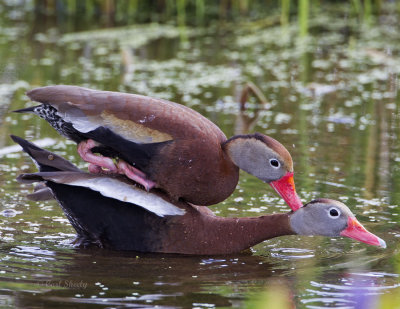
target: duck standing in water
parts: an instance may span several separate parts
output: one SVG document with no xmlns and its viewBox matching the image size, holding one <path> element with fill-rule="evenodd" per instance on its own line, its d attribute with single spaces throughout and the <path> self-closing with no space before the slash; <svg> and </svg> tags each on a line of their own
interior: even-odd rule
<svg viewBox="0 0 400 309">
<path fill-rule="evenodd" d="M 287 235 L 316 235 L 332 237 L 345 236 L 369 244 L 385 248 L 386 244 L 383 240 L 366 230 L 358 221 L 346 205 L 340 202 L 328 199 L 316 199 L 294 212 L 283 213 L 246 218 L 227 218 L 215 216 L 209 208 L 195 206 L 183 201 L 175 201 L 162 191 L 154 189 L 148 192 L 130 183 L 124 176 L 97 174 L 89 174 L 81 171 L 71 163 L 55 154 L 40 148 L 20 138 L 13 136 L 13 140 L 22 146 L 35 162 L 39 169 L 39 173 L 21 174 L 18 178 L 23 183 L 44 182 L 57 200 L 77 233 L 77 245 L 84 246 L 94 245 L 115 250 L 131 250 L 143 252 L 151 252 L 208 255 L 237 253 L 267 239 Z"/>
<path fill-rule="evenodd" d="M 212 122 L 193 110 L 180 104 L 139 95 L 95 90 L 74 86 L 59 85 L 33 89 L 27 93 L 29 99 L 43 104 L 23 109 L 16 112 L 33 112 L 46 120 L 61 134 L 78 143 L 78 152 L 83 159 L 90 163 L 88 170 L 92 173 L 124 174 L 129 178 L 142 185 L 148 191 L 152 188 L 160 188 L 176 200 L 180 199 L 196 205 L 211 205 L 221 202 L 231 195 L 238 183 L 239 168 L 270 184 L 295 212 L 301 207 L 302 203 L 296 192 L 293 177 L 293 162 L 290 154 L 284 146 L 271 137 L 258 133 L 246 135 L 240 135 L 227 139 L 223 132 Z"/>
</svg>

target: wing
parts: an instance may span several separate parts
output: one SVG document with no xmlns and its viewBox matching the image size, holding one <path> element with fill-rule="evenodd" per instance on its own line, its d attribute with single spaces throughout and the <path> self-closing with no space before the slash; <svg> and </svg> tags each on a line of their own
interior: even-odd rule
<svg viewBox="0 0 400 309">
<path fill-rule="evenodd" d="M 74 86 L 59 85 L 33 89 L 27 93 L 31 100 L 51 105 L 56 108 L 63 120 L 72 124 L 75 129 L 83 133 L 87 133 L 101 127 L 107 128 L 129 141 L 136 143 L 156 143 L 179 139 L 210 138 L 223 142 L 226 138 L 222 131 L 213 123 L 195 111 L 182 105 L 168 101 L 139 95 L 95 90 Z"/>
<path fill-rule="evenodd" d="M 26 183 L 49 181 L 61 184 L 88 188 L 105 196 L 129 203 L 135 206 L 139 206 L 159 216 L 172 215 L 183 215 L 185 211 L 171 203 L 154 193 L 150 193 L 135 186 L 125 177 L 114 177 L 103 175 L 84 173 L 71 163 L 63 158 L 53 153 L 39 147 L 17 136 L 11 136 L 16 143 L 20 144 L 23 149 L 32 159 L 36 164 L 40 172 L 31 174 L 23 174 L 17 177 L 18 181 Z"/>
<path fill-rule="evenodd" d="M 80 172 L 66 172 L 60 171 L 58 172 L 42 172 L 30 174 L 22 174 L 18 176 L 17 180 L 24 183 L 38 182 L 48 181 L 64 185 L 88 188 L 103 195 L 103 196 L 111 198 L 137 206 L 141 207 L 161 217 L 166 216 L 182 215 L 186 212 L 182 209 L 165 200 L 161 197 L 153 193 L 150 193 L 128 182 L 124 181 L 120 178 L 112 177 L 104 175 L 97 175 Z M 72 190 L 70 194 L 74 194 Z M 93 209 L 95 212 L 95 204 Z"/>
</svg>

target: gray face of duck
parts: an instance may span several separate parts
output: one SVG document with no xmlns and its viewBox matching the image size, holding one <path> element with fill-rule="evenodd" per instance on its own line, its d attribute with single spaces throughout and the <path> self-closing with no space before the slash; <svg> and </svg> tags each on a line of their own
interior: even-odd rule
<svg viewBox="0 0 400 309">
<path fill-rule="evenodd" d="M 293 211 L 297 211 L 303 205 L 296 191 L 293 176 L 293 163 L 292 158 L 288 150 L 280 143 L 276 140 L 268 136 L 258 133 L 248 135 L 238 135 L 231 138 L 224 143 L 223 147 L 230 158 L 239 168 L 271 185 L 276 192 L 281 196 Z"/>
<path fill-rule="evenodd" d="M 308 203 L 290 216 L 290 224 L 294 232 L 300 235 L 316 235 L 332 237 L 343 236 L 351 238 L 369 244 L 386 248 L 386 244 L 384 240 L 369 232 L 361 225 L 347 206 L 338 201 L 327 199 L 318 199 Z"/>
</svg>

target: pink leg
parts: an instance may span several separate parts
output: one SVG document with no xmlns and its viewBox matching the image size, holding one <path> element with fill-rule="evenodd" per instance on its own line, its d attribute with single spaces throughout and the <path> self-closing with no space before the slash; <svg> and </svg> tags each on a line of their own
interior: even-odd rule
<svg viewBox="0 0 400 309">
<path fill-rule="evenodd" d="M 110 158 L 96 155 L 91 152 L 92 148 L 98 145 L 94 140 L 88 139 L 89 140 L 79 143 L 78 148 L 78 152 L 82 159 L 87 162 L 90 163 L 88 168 L 90 173 L 118 173 L 126 175 L 127 177 L 144 186 L 144 188 L 148 191 L 156 185 L 153 181 L 146 179 L 146 175 L 144 173 L 120 159 L 117 165 L 114 164 L 114 161 Z"/>
<path fill-rule="evenodd" d="M 101 167 L 97 165 L 93 164 L 90 163 L 88 167 L 89 172 L 95 174 L 116 174 L 117 172 L 104 169 Z"/>
<path fill-rule="evenodd" d="M 88 167 L 89 172 L 92 173 L 96 174 L 104 172 L 103 171 L 103 170 L 100 166 L 90 163 Z"/>
<path fill-rule="evenodd" d="M 91 152 L 92 148 L 98 145 L 95 141 L 90 139 L 79 143 L 78 148 L 78 152 L 82 159 L 87 162 L 92 164 L 89 167 L 89 171 L 98 173 L 103 171 L 102 168 L 112 172 L 116 173 L 118 170 L 112 159 L 107 157 L 99 156 L 96 155 Z"/>
<path fill-rule="evenodd" d="M 154 187 L 155 185 L 156 184 L 152 181 L 148 179 L 146 179 L 146 175 L 142 172 L 134 167 L 128 164 L 124 161 L 120 160 L 117 165 L 118 167 L 118 171 L 120 174 L 124 174 L 129 178 L 140 184 L 148 191 Z"/>
</svg>

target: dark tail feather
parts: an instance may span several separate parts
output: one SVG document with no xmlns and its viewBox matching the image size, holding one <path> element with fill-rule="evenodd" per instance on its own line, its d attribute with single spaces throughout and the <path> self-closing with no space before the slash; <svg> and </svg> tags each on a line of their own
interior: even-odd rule
<svg viewBox="0 0 400 309">
<path fill-rule="evenodd" d="M 33 144 L 19 137 L 12 135 L 10 135 L 14 142 L 18 143 L 23 149 L 32 159 L 36 164 L 40 172 L 65 171 L 81 171 L 77 167 L 65 159 L 51 152 L 44 149 L 40 148 Z"/>
<path fill-rule="evenodd" d="M 43 182 L 45 181 L 40 175 L 40 173 L 36 174 L 34 173 L 31 173 L 27 174 L 21 174 L 16 177 L 17 181 L 21 183 L 31 184 L 33 183 L 37 183 L 34 187 L 34 192 L 30 193 L 25 196 L 30 200 L 35 201 L 42 201 L 54 199 L 54 196 L 50 188 L 46 186 L 47 185 Z"/>
<path fill-rule="evenodd" d="M 52 193 L 51 189 L 46 186 L 43 182 L 39 183 L 34 186 L 34 192 L 26 195 L 26 196 L 29 200 L 36 201 L 42 201 L 54 199 L 53 193 Z"/>
<path fill-rule="evenodd" d="M 10 135 L 10 138 L 15 142 L 21 146 L 25 152 L 26 152 L 32 157 L 30 150 L 45 151 L 45 150 L 40 148 L 34 144 L 20 137 L 14 135 Z"/>
<path fill-rule="evenodd" d="M 34 109 L 39 106 L 41 105 L 36 105 L 38 106 L 34 106 L 25 108 L 12 111 L 12 112 L 21 113 L 34 113 Z"/>
<path fill-rule="evenodd" d="M 79 169 L 71 163 L 63 158 L 55 154 L 44 149 L 38 147 L 32 143 L 17 136 L 10 135 L 14 142 L 20 145 L 23 149 L 31 158 L 36 164 L 40 172 L 69 171 L 79 171 Z M 41 201 L 48 200 L 54 198 L 51 189 L 47 187 L 44 183 L 39 183 L 35 188 L 34 192 L 27 195 L 28 199 L 36 201 Z M 32 183 L 40 181 L 44 181 L 40 175 L 40 173 L 37 174 L 22 174 L 17 177 L 17 180 L 22 183 Z"/>
<path fill-rule="evenodd" d="M 26 184 L 30 184 L 40 182 L 45 181 L 41 175 L 39 171 L 38 173 L 26 173 L 18 175 L 16 179 L 18 182 Z"/>
</svg>

